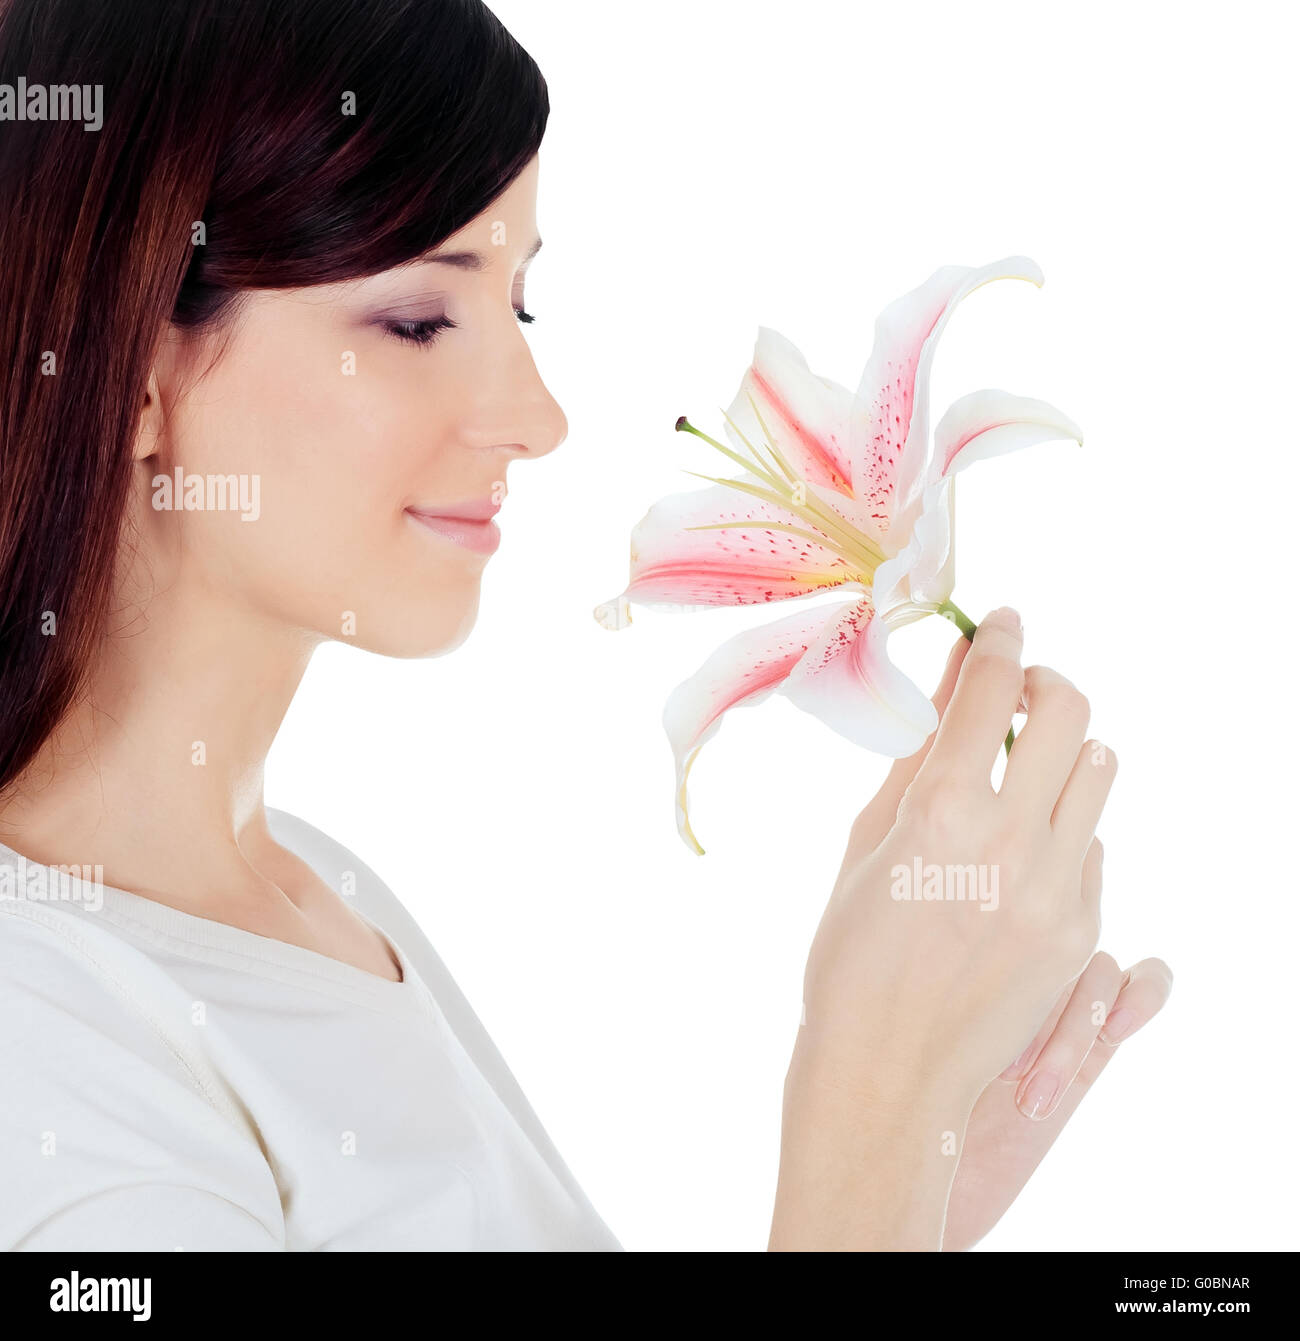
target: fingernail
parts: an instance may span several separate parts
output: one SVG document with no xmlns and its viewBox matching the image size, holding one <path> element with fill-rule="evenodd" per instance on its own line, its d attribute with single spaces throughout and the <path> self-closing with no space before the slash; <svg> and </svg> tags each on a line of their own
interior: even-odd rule
<svg viewBox="0 0 1300 1341">
<path fill-rule="evenodd" d="M 994 624 L 1018 632 L 1022 631 L 1022 623 L 1019 613 L 1013 608 L 1004 606 L 993 611 L 987 616 L 985 622 Z"/>
<path fill-rule="evenodd" d="M 1127 1007 L 1119 1007 L 1112 1011 L 1108 1016 L 1099 1034 L 1101 1041 L 1112 1047 L 1117 1045 L 1131 1030 L 1135 1021 L 1135 1012 Z"/>
<path fill-rule="evenodd" d="M 1037 1071 L 1027 1078 L 1017 1096 L 1017 1106 L 1028 1119 L 1042 1120 L 1051 1115 L 1060 1086 L 1060 1077 L 1052 1071 Z"/>
<path fill-rule="evenodd" d="M 1000 1079 L 1009 1080 L 1017 1079 L 1029 1064 L 1035 1052 L 1035 1040 L 1031 1042 L 1018 1058 L 1001 1074 Z"/>
</svg>

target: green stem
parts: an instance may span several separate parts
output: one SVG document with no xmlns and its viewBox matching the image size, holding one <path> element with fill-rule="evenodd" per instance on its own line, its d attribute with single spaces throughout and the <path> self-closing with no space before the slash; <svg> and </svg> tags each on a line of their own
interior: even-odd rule
<svg viewBox="0 0 1300 1341">
<path fill-rule="evenodd" d="M 973 641 L 977 626 L 953 601 L 947 600 L 938 607 L 938 613 L 955 624 L 967 639 Z M 1009 727 L 1004 743 L 1005 750 L 1009 756 L 1015 738 L 1014 728 Z"/>
<path fill-rule="evenodd" d="M 949 600 L 942 603 L 938 608 L 938 613 L 955 624 L 968 640 L 973 640 L 977 625 L 953 602 Z"/>
</svg>

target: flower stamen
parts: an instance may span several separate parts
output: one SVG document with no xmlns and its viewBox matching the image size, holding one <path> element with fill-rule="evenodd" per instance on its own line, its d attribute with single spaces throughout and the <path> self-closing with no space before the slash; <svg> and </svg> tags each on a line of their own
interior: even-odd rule
<svg viewBox="0 0 1300 1341">
<path fill-rule="evenodd" d="M 753 459 L 748 459 L 695 427 L 683 415 L 677 422 L 677 430 L 691 432 L 754 475 L 770 488 L 764 489 L 745 481 L 710 476 L 691 471 L 686 473 L 748 494 L 796 515 L 823 535 L 821 542 L 836 551 L 856 570 L 859 578 L 869 583 L 875 570 L 887 557 L 869 537 L 823 504 L 789 465 L 771 438 L 751 397 L 751 405 L 768 441 L 774 464 L 788 479 L 780 480 L 760 457 L 754 447 L 737 428 L 737 434 L 753 454 Z M 751 524 L 757 529 L 770 525 L 756 518 Z M 796 488 L 802 496 L 802 502 L 796 499 Z"/>
</svg>

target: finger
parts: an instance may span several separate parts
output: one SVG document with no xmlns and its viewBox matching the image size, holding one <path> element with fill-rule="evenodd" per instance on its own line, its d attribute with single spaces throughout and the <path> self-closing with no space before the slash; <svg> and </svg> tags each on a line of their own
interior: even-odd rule
<svg viewBox="0 0 1300 1341">
<path fill-rule="evenodd" d="M 1046 666 L 1031 666 L 1024 672 L 1024 701 L 1027 719 L 1011 750 L 1000 793 L 1027 812 L 1040 812 L 1045 820 L 1050 815 L 1070 775 L 1087 730 L 1090 712 L 1088 701 L 1067 678 Z"/>
<path fill-rule="evenodd" d="M 1069 1002 L 1056 1027 L 1017 1089 L 1016 1105 L 1025 1116 L 1034 1120 L 1043 1120 L 1051 1116 L 1086 1060 L 1120 993 L 1123 975 L 1116 961 L 1107 953 L 1096 954 L 1077 982 Z"/>
<path fill-rule="evenodd" d="M 1074 1113 L 1093 1084 L 1118 1052 L 1118 1046 L 1109 1046 L 1100 1035 L 1071 1084 L 1049 1118 L 1024 1124 L 1025 1130 L 1016 1140 L 1025 1180 L 1031 1174 Z M 1136 1015 L 1125 1036 L 1130 1037 L 1158 1011 L 1167 997 L 1172 978 L 1168 966 L 1153 958 L 1131 968 L 1125 976 L 1125 983 L 1111 1013 L 1113 1017 L 1128 1004 L 1130 991 L 1137 992 L 1134 1001 Z"/>
<path fill-rule="evenodd" d="M 895 761 L 877 798 L 894 803 L 889 819 L 892 825 L 898 802 L 928 755 L 937 734 L 937 728 L 914 755 Z M 941 679 L 932 699 L 939 722 L 941 721 L 950 703 L 962 665 L 971 646 L 970 641 L 963 634 L 957 640 L 950 651 Z"/>
<path fill-rule="evenodd" d="M 1101 841 L 1094 836 L 1085 855 L 1081 872 L 1080 893 L 1085 904 L 1099 920 L 1104 851 Z"/>
<path fill-rule="evenodd" d="M 1071 982 L 1063 989 L 1049 1014 L 1023 1052 L 997 1078 L 1007 1082 L 1019 1080 L 1032 1064 L 1052 1034 L 1072 995 L 1075 982 Z"/>
<path fill-rule="evenodd" d="M 940 682 L 932 698 L 938 718 L 941 722 L 949 706 L 965 659 L 971 647 L 971 641 L 962 634 L 950 650 Z M 937 725 L 920 750 L 910 757 L 896 761 L 892 771 L 906 777 L 909 782 L 916 773 L 933 745 L 938 730 Z"/>
<path fill-rule="evenodd" d="M 1079 751 L 1071 771 L 1054 809 L 1051 820 L 1053 832 L 1069 850 L 1083 852 L 1092 839 L 1115 777 L 1118 765 L 1114 752 L 1099 741 L 1089 739 Z"/>
<path fill-rule="evenodd" d="M 990 614 L 976 630 L 972 644 L 963 661 L 951 699 L 927 757 L 916 778 L 958 776 L 990 786 L 990 773 L 1022 695 L 1023 675 L 1020 659 L 1024 637 L 1016 611 L 1003 608 Z"/>
<path fill-rule="evenodd" d="M 878 792 L 856 818 L 851 831 L 847 855 L 852 856 L 875 849 L 893 826 L 901 799 L 920 767 L 934 740 L 934 732 L 915 755 L 895 762 Z M 941 720 L 950 700 L 963 661 L 970 644 L 969 640 L 962 635 L 951 650 L 939 685 L 931 699 Z"/>
<path fill-rule="evenodd" d="M 1156 958 L 1148 958 L 1133 966 L 1125 976 L 1125 982 L 1119 995 L 1099 1034 L 1099 1040 L 1111 1052 L 1124 1039 L 1130 1037 L 1153 1018 L 1166 1003 L 1172 988 L 1173 975 L 1167 964 Z"/>
</svg>

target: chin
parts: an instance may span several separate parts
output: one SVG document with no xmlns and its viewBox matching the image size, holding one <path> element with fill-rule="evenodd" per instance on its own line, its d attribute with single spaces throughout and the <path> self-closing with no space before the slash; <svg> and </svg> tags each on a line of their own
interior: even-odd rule
<svg viewBox="0 0 1300 1341">
<path fill-rule="evenodd" d="M 477 621 L 480 592 L 476 584 L 453 601 L 446 592 L 439 592 L 420 607 L 408 607 L 402 610 L 387 610 L 380 616 L 372 615 L 369 634 L 365 637 L 367 621 L 365 612 L 359 612 L 357 637 L 339 640 L 381 655 L 402 659 L 417 659 L 438 657 L 453 651 L 465 642 Z"/>
</svg>

